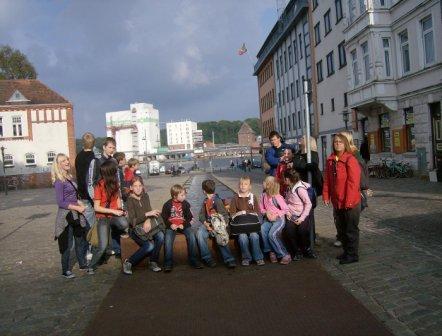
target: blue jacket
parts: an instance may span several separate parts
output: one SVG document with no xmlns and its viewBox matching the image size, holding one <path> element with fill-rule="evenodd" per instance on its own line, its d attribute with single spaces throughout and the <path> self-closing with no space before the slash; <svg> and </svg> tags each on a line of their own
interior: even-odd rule
<svg viewBox="0 0 442 336">
<path fill-rule="evenodd" d="M 277 154 L 276 148 L 272 146 L 268 149 L 267 149 L 265 154 L 265 158 L 270 167 L 270 170 L 266 173 L 273 176 L 275 175 L 275 171 L 280 161 L 280 157 Z M 286 149 L 290 149 L 294 150 L 296 146 L 288 144 L 287 144 L 283 142 L 281 145 L 282 152 Z"/>
</svg>

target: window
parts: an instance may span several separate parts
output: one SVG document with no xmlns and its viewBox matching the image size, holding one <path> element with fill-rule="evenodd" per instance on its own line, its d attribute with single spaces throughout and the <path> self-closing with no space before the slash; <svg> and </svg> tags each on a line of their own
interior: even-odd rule
<svg viewBox="0 0 442 336">
<path fill-rule="evenodd" d="M 287 63 L 287 54 L 285 50 L 284 52 L 284 68 L 286 73 L 288 68 Z"/>
<path fill-rule="evenodd" d="M 325 35 L 326 35 L 331 31 L 330 14 L 330 8 L 324 15 L 324 23 Z"/>
<path fill-rule="evenodd" d="M 352 64 L 353 78 L 354 82 L 354 86 L 360 85 L 359 84 L 359 78 L 358 69 L 357 58 L 357 54 L 356 50 L 354 50 L 351 52 Z"/>
<path fill-rule="evenodd" d="M 327 62 L 327 75 L 328 77 L 334 74 L 334 58 L 333 51 L 332 51 L 326 56 Z"/>
<path fill-rule="evenodd" d="M 296 38 L 293 42 L 294 59 L 294 61 L 295 65 L 296 64 L 298 60 L 298 52 L 297 45 L 297 41 Z"/>
<path fill-rule="evenodd" d="M 435 55 L 434 46 L 433 35 L 432 18 L 430 15 L 421 21 L 422 32 L 423 48 L 425 65 L 432 63 L 435 59 Z"/>
<path fill-rule="evenodd" d="M 287 85 L 286 90 L 286 97 L 287 95 L 286 99 L 287 103 L 288 103 L 290 99 L 289 98 L 289 88 Z"/>
<path fill-rule="evenodd" d="M 334 98 L 331 98 L 331 110 L 332 112 L 335 111 L 335 103 Z"/>
<path fill-rule="evenodd" d="M 348 1 L 349 13 L 350 23 L 351 23 L 355 20 L 356 16 L 356 0 L 350 0 Z"/>
<path fill-rule="evenodd" d="M 345 41 L 343 41 L 338 45 L 339 63 L 340 69 L 346 65 L 346 59 L 345 46 Z"/>
<path fill-rule="evenodd" d="M 313 10 L 317 8 L 318 4 L 318 0 L 313 0 Z"/>
<path fill-rule="evenodd" d="M 0 117 L 0 137 L 3 137 L 3 119 L 4 118 Z"/>
<path fill-rule="evenodd" d="M 298 112 L 298 128 L 302 128 L 301 118 L 301 114 L 299 110 Z"/>
<path fill-rule="evenodd" d="M 276 60 L 276 67 L 277 77 L 279 78 L 280 71 L 279 66 L 279 62 L 277 58 Z"/>
<path fill-rule="evenodd" d="M 402 69 L 404 75 L 410 71 L 410 55 L 409 51 L 408 34 L 407 29 L 399 34 L 400 45 L 402 64 Z"/>
<path fill-rule="evenodd" d="M 291 100 L 295 99 L 294 98 L 294 86 L 292 82 L 290 85 Z"/>
<path fill-rule="evenodd" d="M 54 161 L 56 154 L 55 152 L 51 151 L 47 153 L 47 162 L 48 164 L 52 164 Z"/>
<path fill-rule="evenodd" d="M 365 73 L 365 81 L 367 81 L 370 79 L 369 58 L 368 42 L 364 42 L 361 46 L 362 50 L 364 67 Z"/>
<path fill-rule="evenodd" d="M 385 0 L 380 0 L 380 4 L 383 8 L 385 5 Z"/>
<path fill-rule="evenodd" d="M 336 25 L 343 17 L 342 1 L 340 0 L 335 0 L 335 4 L 336 20 Z"/>
<path fill-rule="evenodd" d="M 388 113 L 384 113 L 379 115 L 379 121 L 381 133 L 381 151 L 384 152 L 389 152 L 391 151 L 390 130 L 389 119 L 389 115 Z"/>
<path fill-rule="evenodd" d="M 291 49 L 291 45 L 288 46 L 288 51 L 289 67 L 291 68 L 293 64 L 292 53 Z"/>
<path fill-rule="evenodd" d="M 384 51 L 385 72 L 385 76 L 388 77 L 392 76 L 391 75 L 390 56 L 390 39 L 388 38 L 383 38 L 382 40 Z"/>
<path fill-rule="evenodd" d="M 35 165 L 35 155 L 32 153 L 27 153 L 25 156 L 25 165 L 27 166 L 31 166 Z"/>
<path fill-rule="evenodd" d="M 298 34 L 299 44 L 300 55 L 300 59 L 304 58 L 303 57 L 302 46 L 302 38 L 301 34 Z"/>
<path fill-rule="evenodd" d="M 324 114 L 323 103 L 321 103 L 320 106 L 320 114 L 323 115 Z"/>
<path fill-rule="evenodd" d="M 347 107 L 348 105 L 347 97 L 347 93 L 345 91 L 344 96 L 344 107 Z"/>
<path fill-rule="evenodd" d="M 22 126 L 21 117 L 19 116 L 14 116 L 12 117 L 13 125 L 13 136 L 22 136 Z"/>
<path fill-rule="evenodd" d="M 296 97 L 299 97 L 299 80 L 296 80 Z"/>
<path fill-rule="evenodd" d="M 323 80 L 322 65 L 322 60 L 318 61 L 320 62 L 317 62 L 316 66 L 317 70 L 317 79 L 318 83 L 322 81 Z"/>
<path fill-rule="evenodd" d="M 278 96 L 278 105 L 281 106 L 281 94 L 279 91 Z"/>
<path fill-rule="evenodd" d="M 280 66 L 281 76 L 283 75 L 284 69 L 283 61 L 283 57 L 281 54 L 280 59 Z"/>
<path fill-rule="evenodd" d="M 406 143 L 406 147 L 408 152 L 412 152 L 415 151 L 415 142 L 414 121 L 414 114 L 413 109 L 414 108 L 410 107 L 404 109 L 405 129 Z"/>
<path fill-rule="evenodd" d="M 13 167 L 14 165 L 14 163 L 13 156 L 9 154 L 5 154 L 4 157 L 4 166 L 7 167 Z"/>
<path fill-rule="evenodd" d="M 365 0 L 359 0 L 360 15 L 361 15 L 366 11 L 366 7 Z"/>
<path fill-rule="evenodd" d="M 320 29 L 320 22 L 319 22 L 315 25 L 314 29 L 315 39 L 315 45 L 317 45 L 321 42 Z"/>
<path fill-rule="evenodd" d="M 285 103 L 285 93 L 283 89 L 281 94 L 282 98 L 282 102 L 284 106 Z"/>
<path fill-rule="evenodd" d="M 288 130 L 291 131 L 291 125 L 290 116 L 287 116 L 287 118 Z"/>
</svg>

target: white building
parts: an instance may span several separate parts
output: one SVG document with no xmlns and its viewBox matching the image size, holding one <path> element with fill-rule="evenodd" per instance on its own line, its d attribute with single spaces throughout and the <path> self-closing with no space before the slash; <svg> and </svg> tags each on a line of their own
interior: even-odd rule
<svg viewBox="0 0 442 336">
<path fill-rule="evenodd" d="M 159 111 L 154 108 L 152 104 L 141 103 L 130 104 L 130 110 L 113 112 L 106 113 L 106 126 L 107 136 L 113 136 L 117 143 L 117 150 L 125 153 L 127 158 L 136 157 L 142 158 L 146 154 L 151 154 L 156 153 L 160 145 L 159 115 Z"/>
<path fill-rule="evenodd" d="M 186 121 L 172 122 L 166 123 L 167 139 L 167 143 L 170 150 L 186 150 L 188 149 L 193 150 L 194 146 L 194 141 L 193 134 L 197 129 L 197 123 L 187 120 Z"/>
<path fill-rule="evenodd" d="M 73 114 L 73 107 L 70 102 L 37 80 L 0 80 L 0 147 L 4 147 L 4 162 L 6 175 L 10 183 L 15 182 L 21 187 L 37 187 L 50 185 L 50 169 L 57 153 L 63 153 L 69 156 L 73 166 L 76 153 Z"/>
</svg>

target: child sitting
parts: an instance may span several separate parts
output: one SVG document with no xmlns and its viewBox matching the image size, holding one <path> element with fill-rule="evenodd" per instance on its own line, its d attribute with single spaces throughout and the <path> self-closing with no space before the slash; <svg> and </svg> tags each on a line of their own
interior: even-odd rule
<svg viewBox="0 0 442 336">
<path fill-rule="evenodd" d="M 308 183 L 301 181 L 299 173 L 293 170 L 284 172 L 284 177 L 286 184 L 290 187 L 286 195 L 286 200 L 288 207 L 286 229 L 293 255 L 293 260 L 298 261 L 302 258 L 302 251 L 307 254 L 309 250 L 310 242 L 309 236 L 310 232 L 310 212 L 312 208 L 312 204 L 307 191 L 310 186 Z"/>
<path fill-rule="evenodd" d="M 187 244 L 188 258 L 190 265 L 197 269 L 203 268 L 201 264 L 198 260 L 198 254 L 194 231 L 191 226 L 191 221 L 193 217 L 190 208 L 190 204 L 185 200 L 186 192 L 184 188 L 180 185 L 176 184 L 170 189 L 171 198 L 163 205 L 162 212 L 162 217 L 166 225 L 166 229 L 164 251 L 164 272 L 171 272 L 173 268 L 173 246 L 175 238 L 177 232 L 185 235 Z"/>
<path fill-rule="evenodd" d="M 131 182 L 134 177 L 135 177 L 137 170 L 139 170 L 140 165 L 138 160 L 134 158 L 130 158 L 127 163 L 127 167 L 124 172 L 124 180 L 126 184 L 126 185 L 130 185 Z"/>
<path fill-rule="evenodd" d="M 227 224 L 228 222 L 228 214 L 220 197 L 215 194 L 215 182 L 212 180 L 206 180 L 202 182 L 202 189 L 206 196 L 200 211 L 199 219 L 202 224 L 198 229 L 196 234 L 198 243 L 200 249 L 201 257 L 206 264 L 210 267 L 215 267 L 216 263 L 213 259 L 210 250 L 209 251 L 207 240 L 209 236 L 209 232 L 213 232 L 213 228 L 211 224 L 211 221 L 214 216 L 218 214 L 222 216 Z M 224 262 L 228 268 L 235 268 L 236 266 L 235 260 L 229 248 L 228 244 L 225 246 L 218 244 L 218 247 L 221 253 Z"/>
<path fill-rule="evenodd" d="M 232 223 L 251 223 L 249 222 L 259 223 L 259 219 L 257 213 L 259 210 L 258 198 L 251 192 L 251 182 L 250 177 L 246 176 L 240 178 L 239 185 L 239 189 L 238 193 L 234 195 L 231 201 L 229 211 L 232 218 Z M 240 246 L 242 257 L 242 266 L 249 266 L 252 259 L 260 266 L 265 264 L 263 254 L 261 250 L 260 243 L 259 233 L 260 226 L 252 225 L 248 226 L 245 230 L 251 232 L 241 233 L 237 235 L 238 242 Z M 249 243 L 252 249 L 250 253 Z M 253 230 L 258 229 L 257 232 Z"/>
<path fill-rule="evenodd" d="M 279 193 L 280 186 L 275 177 L 271 176 L 267 176 L 263 183 L 264 192 L 261 197 L 260 204 L 260 210 L 264 217 L 261 232 L 264 246 L 263 253 L 269 253 L 270 262 L 274 263 L 278 262 L 277 258 L 281 258 L 280 264 L 285 265 L 289 264 L 291 260 L 291 256 L 286 249 L 281 238 L 281 234 L 285 224 L 285 215 L 289 209 L 284 199 Z"/>
<path fill-rule="evenodd" d="M 137 176 L 132 179 L 130 187 L 131 193 L 127 201 L 127 206 L 129 221 L 131 227 L 130 236 L 141 248 L 127 260 L 134 266 L 150 253 L 149 269 L 155 272 L 160 272 L 162 269 L 158 266 L 159 260 L 159 253 L 164 241 L 164 223 L 160 215 L 160 211 L 152 209 L 149 196 L 145 191 L 143 183 L 141 178 Z M 146 246 L 146 249 L 142 250 L 143 243 L 142 238 L 138 237 L 134 231 L 134 230 L 137 225 L 142 225 L 144 231 L 148 239 L 149 246 Z M 154 223 L 158 224 L 156 227 Z M 155 222 L 153 221 L 157 218 Z"/>
</svg>

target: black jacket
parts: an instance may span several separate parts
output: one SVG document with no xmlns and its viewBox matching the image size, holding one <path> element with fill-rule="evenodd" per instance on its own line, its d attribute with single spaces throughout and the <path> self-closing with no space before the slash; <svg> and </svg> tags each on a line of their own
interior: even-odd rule
<svg viewBox="0 0 442 336">
<path fill-rule="evenodd" d="M 172 199 L 169 199 L 163 206 L 162 210 L 161 215 L 166 226 L 168 229 L 171 225 L 169 219 L 171 215 L 172 203 Z M 192 213 L 190 209 L 190 205 L 185 199 L 182 203 L 183 216 L 185 221 L 184 224 L 184 228 L 189 227 L 190 227 L 193 217 Z"/>
<path fill-rule="evenodd" d="M 307 154 L 298 152 L 294 154 L 293 161 L 293 168 L 300 174 L 301 180 L 305 182 L 309 182 L 308 179 L 308 172 L 311 172 L 312 176 L 312 186 L 315 190 L 318 196 L 322 195 L 323 178 L 320 170 L 319 169 L 319 157 L 317 151 L 311 151 L 311 163 L 307 163 Z"/>
</svg>

